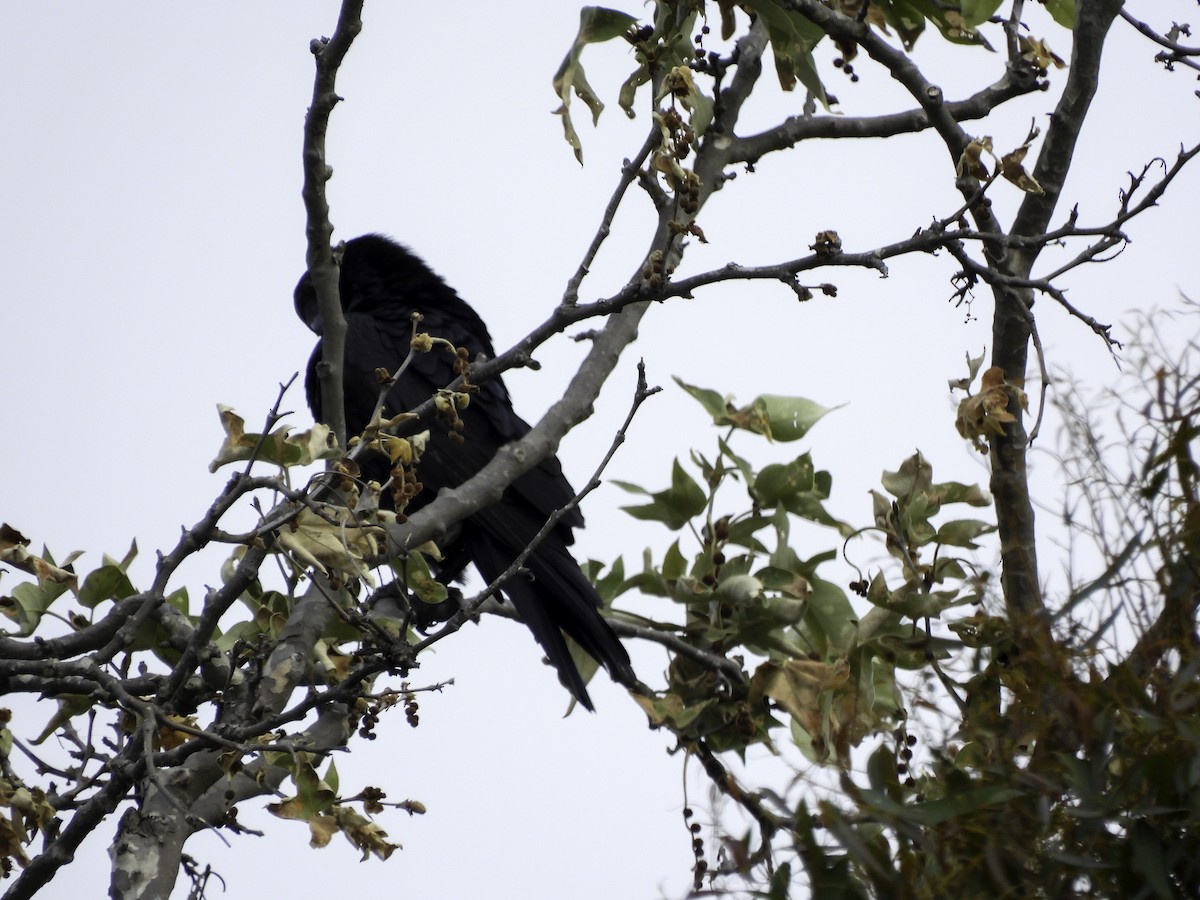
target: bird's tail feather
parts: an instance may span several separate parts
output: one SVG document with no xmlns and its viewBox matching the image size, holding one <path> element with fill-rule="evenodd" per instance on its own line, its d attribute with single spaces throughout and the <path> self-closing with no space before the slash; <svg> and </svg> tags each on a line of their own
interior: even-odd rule
<svg viewBox="0 0 1200 900">
<path fill-rule="evenodd" d="M 628 685 L 635 681 L 628 653 L 599 611 L 600 598 L 567 550 L 547 540 L 528 561 L 529 574 L 518 574 L 502 588 L 558 673 L 560 679 L 580 704 L 589 710 L 594 709 L 582 677 L 571 656 L 564 633 L 607 669 L 614 681 Z M 511 561 L 486 535 L 477 535 L 472 550 L 472 556 L 483 577 L 490 582 L 506 570 Z"/>
</svg>

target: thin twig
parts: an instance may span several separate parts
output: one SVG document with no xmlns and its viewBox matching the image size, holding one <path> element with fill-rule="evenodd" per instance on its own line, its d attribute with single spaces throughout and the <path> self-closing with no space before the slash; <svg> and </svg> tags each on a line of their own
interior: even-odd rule
<svg viewBox="0 0 1200 900">
<path fill-rule="evenodd" d="M 603 243 L 611 232 L 612 222 L 629 187 L 637 177 L 650 153 L 662 138 L 658 127 L 653 125 L 641 148 L 632 161 L 628 159 L 624 160 L 619 181 L 603 213 L 597 230 L 576 271 L 568 281 L 561 303 L 566 306 L 574 306 L 578 301 L 579 289 Z"/>
</svg>

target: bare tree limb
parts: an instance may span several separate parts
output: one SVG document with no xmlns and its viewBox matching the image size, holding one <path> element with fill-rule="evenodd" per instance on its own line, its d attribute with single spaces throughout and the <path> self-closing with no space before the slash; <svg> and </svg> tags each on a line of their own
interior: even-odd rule
<svg viewBox="0 0 1200 900">
<path fill-rule="evenodd" d="M 362 0 L 343 0 L 337 25 L 332 38 L 315 40 L 310 45 L 316 64 L 313 98 L 305 120 L 303 157 L 304 167 L 304 186 L 302 191 L 307 215 L 307 244 L 306 263 L 317 297 L 322 323 L 323 357 L 317 368 L 321 391 L 323 415 L 342 448 L 346 446 L 346 428 L 343 404 L 342 378 L 345 334 L 346 329 L 338 294 L 339 271 L 330 246 L 333 231 L 325 189 L 333 171 L 326 161 L 325 140 L 330 114 L 340 98 L 335 90 L 337 72 L 354 39 L 361 29 Z"/>
</svg>

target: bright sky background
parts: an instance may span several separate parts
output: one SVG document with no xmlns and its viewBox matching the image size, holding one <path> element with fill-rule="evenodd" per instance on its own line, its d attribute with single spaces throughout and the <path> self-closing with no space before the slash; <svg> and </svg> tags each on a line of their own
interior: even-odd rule
<svg viewBox="0 0 1200 900">
<path fill-rule="evenodd" d="M 206 470 L 222 438 L 214 405 L 231 404 L 251 423 L 262 420 L 281 383 L 303 367 L 314 339 L 292 313 L 290 293 L 305 264 L 299 141 L 313 81 L 309 39 L 333 31 L 337 2 L 112 3 L 5 3 L 0 12 L 10 72 L 0 186 L 8 264 L 0 286 L 6 316 L 0 339 L 6 434 L 0 517 L 58 555 L 85 548 L 84 569 L 138 541 L 140 584 L 183 526 L 199 519 L 230 473 Z M 381 721 L 378 740 L 338 759 L 343 786 L 372 784 L 429 807 L 423 819 L 388 811 L 383 825 L 405 849 L 386 863 L 365 862 L 341 839 L 323 851 L 308 850 L 306 828 L 242 807 L 242 819 L 267 837 L 194 838 L 187 850 L 227 879 L 229 896 L 324 896 L 333 891 L 421 897 L 624 898 L 681 897 L 690 881 L 691 847 L 681 816 L 681 759 L 616 687 L 601 678 L 591 687 L 599 713 L 560 719 L 567 699 L 523 628 L 492 618 L 442 644 L 410 679 L 416 686 L 454 677 L 455 687 L 420 699 L 421 727 L 410 730 L 399 711 Z M 450 5 L 367 2 L 364 30 L 343 66 L 328 142 L 335 240 L 380 230 L 413 247 L 479 311 L 505 348 L 548 315 L 593 234 L 624 157 L 634 155 L 650 123 L 644 94 L 639 118 L 630 123 L 616 105 L 617 88 L 634 63 L 622 41 L 588 51 L 588 78 L 609 107 L 595 130 L 575 105 L 587 166 L 581 169 L 563 140 L 549 81 L 577 29 L 576 4 L 544 1 L 513 10 L 470 0 Z M 948 303 L 952 259 L 894 260 L 890 278 L 838 269 L 808 279 L 837 283 L 840 296 L 800 304 L 786 287 L 761 282 L 713 289 L 650 311 L 590 421 L 566 439 L 560 457 L 576 485 L 593 470 L 630 403 L 638 357 L 664 392 L 645 406 L 607 477 L 663 487 L 673 457 L 714 447 L 716 433 L 671 375 L 748 400 L 760 392 L 800 394 L 839 409 L 799 445 L 770 447 L 742 438 L 736 446 L 756 460 L 787 459 L 806 448 L 834 475 L 834 512 L 865 525 L 878 475 L 920 446 L 940 479 L 987 482 L 982 463 L 956 434 L 946 380 L 964 375 L 963 357 L 990 346 L 990 299 L 980 292 L 970 314 Z M 684 273 L 736 262 L 759 265 L 805 255 L 818 230 L 837 229 L 848 252 L 897 240 L 958 206 L 950 160 L 930 132 L 889 142 L 810 144 L 766 160 L 715 196 L 699 220 L 711 244 L 690 247 Z M 1127 171 L 1197 140 L 1195 80 L 1154 67 L 1151 47 L 1118 22 L 1099 96 L 1056 222 L 1078 201 L 1083 223 L 1108 219 Z M 1178 181 L 1161 208 L 1129 226 L 1135 244 L 1117 261 L 1068 276 L 1072 301 L 1105 323 L 1200 290 L 1194 219 L 1199 174 L 1193 169 Z M 578 556 L 638 564 L 643 547 L 669 544 L 667 534 L 619 513 L 627 495 L 608 484 L 587 500 Z M 1050 362 L 1100 386 L 1118 371 L 1100 341 L 1043 298 L 1036 309 Z M 639 263 L 650 235 L 650 204 L 635 191 L 581 294 L 587 300 L 614 293 Z M 916 57 L 951 100 L 999 77 L 1002 57 L 945 45 L 928 33 Z M 532 421 L 558 396 L 583 348 L 562 337 L 538 353 L 544 369 L 507 377 L 520 411 Z M 861 58 L 857 85 L 831 69 L 826 82 L 847 114 L 911 107 L 886 75 Z M 113 820 L 97 831 L 45 897 L 98 896 L 106 892 Z M 1052 72 L 1052 92 L 1025 98 L 978 130 L 1006 152 L 1050 109 L 1065 76 Z M 800 109 L 802 95 L 782 95 L 769 67 L 741 131 L 767 126 Z M 185 571 L 194 602 L 218 576 L 216 556 Z M 666 660 L 651 648 L 635 648 L 635 668 L 653 684 Z M 1055 507 L 1054 465 L 1035 455 L 1040 500 Z M 1035 31 L 1068 56 L 1069 34 L 1031 12 Z M 1002 182 L 993 193 L 1004 222 L 1021 197 Z M 14 701 L 20 717 L 43 722 L 50 705 Z M 311 421 L 297 389 L 287 403 L 300 427 Z M 705 815 L 704 781 L 693 778 L 691 804 Z M 1129 7 L 1146 18 L 1161 6 L 1144 0 Z M 1042 447 L 1055 446 L 1050 419 Z"/>
</svg>

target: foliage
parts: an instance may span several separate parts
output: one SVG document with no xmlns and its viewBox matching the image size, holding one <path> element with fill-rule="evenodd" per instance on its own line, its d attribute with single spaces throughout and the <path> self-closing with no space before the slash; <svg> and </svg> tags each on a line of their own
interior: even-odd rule
<svg viewBox="0 0 1200 900">
<path fill-rule="evenodd" d="M 0 674 L 6 691 L 53 698 L 46 722 L 15 722 L 6 711 L 0 732 L 0 847 L 13 898 L 35 896 L 105 818 L 122 809 L 113 854 L 112 896 L 167 896 L 185 861 L 184 842 L 202 828 L 241 833 L 236 804 L 273 795 L 272 813 L 307 824 L 314 847 L 340 833 L 364 855 L 386 859 L 397 848 L 377 819 L 389 808 L 420 815 L 421 801 L 388 802 L 378 786 L 344 787 L 330 758 L 397 708 L 416 726 L 420 691 L 406 679 L 424 653 L 495 603 L 506 576 L 467 599 L 432 577 L 437 541 L 546 456 L 584 418 L 648 309 L 725 281 L 774 280 L 804 301 L 837 285 L 800 283 L 801 272 L 857 267 L 888 274 L 888 260 L 918 253 L 949 262 L 955 300 L 990 291 L 996 335 L 990 361 L 968 357 L 956 427 L 990 462 L 990 488 L 934 480 L 932 463 L 917 452 L 883 475 L 861 527 L 829 512 L 832 479 L 809 450 L 760 466 L 743 441 L 800 442 L 830 410 L 807 399 L 765 393 L 740 408 L 714 390 L 681 383 L 722 431 L 710 450 L 679 456 L 658 489 L 620 482 L 635 499 L 626 512 L 667 529 L 669 544 L 628 575 L 625 560 L 588 566 L 622 636 L 664 646 L 671 660 L 663 683 L 631 685 L 634 701 L 754 824 L 744 835 L 719 820 L 720 854 L 710 862 L 690 821 L 696 891 L 742 885 L 776 899 L 810 888 L 817 896 L 1178 896 L 1199 892 L 1195 622 L 1200 574 L 1200 509 L 1193 449 L 1200 426 L 1200 399 L 1183 357 L 1161 354 L 1140 364 L 1151 392 L 1136 412 L 1128 477 L 1114 471 L 1085 413 L 1068 421 L 1072 460 L 1088 460 L 1082 505 L 1094 511 L 1090 527 L 1066 524 L 1101 547 L 1104 570 L 1056 600 L 1043 590 L 1026 461 L 1049 381 L 1033 303 L 1036 293 L 1115 349 L 1109 327 L 1068 301 L 1063 285 L 1072 271 L 1127 246 L 1129 222 L 1156 206 L 1198 147 L 1132 174 L 1106 221 L 1051 225 L 1099 77 L 1100 53 L 1121 3 L 888 0 L 656 0 L 642 24 L 625 12 L 588 6 L 554 82 L 567 142 L 582 162 L 582 144 L 568 112 L 575 96 L 598 118 L 603 106 L 581 63 L 592 45 L 622 37 L 632 48 L 635 69 L 616 90 L 622 110 L 649 112 L 644 148 L 630 159 L 561 303 L 518 344 L 492 361 L 462 359 L 461 377 L 418 407 L 339 445 L 341 415 L 325 402 L 331 424 L 297 433 L 281 425 L 278 404 L 256 434 L 231 409 L 220 408 L 225 436 L 213 465 L 242 465 L 201 518 L 159 556 L 149 584 L 130 576 L 137 547 L 86 569 L 83 555 L 36 552 L 16 527 L 0 527 L 0 561 L 23 574 L 0 603 L 14 627 L 0 638 Z M 927 225 L 874 247 L 854 247 L 826 226 L 797 258 L 677 276 L 689 240 L 708 241 L 698 220 L 709 197 L 766 157 L 809 140 L 888 138 L 931 131 L 945 148 L 944 176 L 962 198 L 946 210 L 916 210 Z M 409 515 L 404 503 L 419 483 L 422 421 L 453 420 L 475 384 L 519 364 L 552 335 L 592 318 L 591 347 L 562 403 L 469 481 Z M 304 148 L 309 268 L 331 348 L 340 316 L 324 147 L 337 70 L 361 26 L 361 0 L 345 0 L 333 37 L 312 42 L 317 71 Z M 632 279 L 605 298 L 579 303 L 579 288 L 635 182 L 657 213 Z M 994 83 L 958 98 L 927 80 L 908 52 L 927 30 L 996 68 Z M 1019 147 L 999 150 L 965 125 L 1052 86 L 1069 85 Z M 907 92 L 903 106 L 880 115 L 843 114 L 829 80 L 875 65 Z M 831 785 L 752 786 L 731 772 L 762 746 L 832 773 Z M 779 89 L 806 93 L 776 125 L 746 135 L 739 119 L 770 53 Z M 218 549 L 220 578 L 202 594 L 179 584 L 181 565 L 205 549 Z M 1134 20 L 1167 69 L 1195 67 L 1197 50 Z M 1044 25 L 1075 30 L 1070 64 L 1024 23 L 1025 7 L 1045 7 Z M 395 466 L 389 486 L 363 482 L 357 457 L 384 452 Z M 1027 433 L 1029 350 L 1043 375 L 1037 417 Z M 1070 246 L 1068 262 L 1034 271 L 1042 249 Z M 1017 213 L 1003 223 L 991 202 L 996 190 L 1017 197 Z M 999 576 L 973 555 L 996 532 Z M 339 397 L 340 359 L 330 350 L 325 397 Z M 250 530 L 227 531 L 234 508 L 254 511 Z M 409 359 L 447 341 L 417 334 Z M 299 467 L 318 461 L 328 469 L 300 483 Z M 398 513 L 379 509 L 381 492 L 390 487 Z M 651 392 L 641 381 L 629 417 Z"/>
<path fill-rule="evenodd" d="M 890 500 L 875 492 L 875 525 L 859 532 L 834 518 L 823 507 L 832 490 L 829 472 L 818 470 L 807 451 L 789 462 L 756 468 L 731 448 L 734 433 L 741 431 L 798 440 L 826 411 L 804 398 L 759 397 L 740 410 L 727 401 L 718 406 L 715 392 L 684 385 L 720 423 L 730 426 L 711 459 L 695 451 L 690 458 L 700 477 L 695 479 L 676 460 L 669 487 L 655 493 L 618 481 L 627 491 L 651 497 L 651 502 L 625 509 L 637 518 L 661 522 L 677 536 L 657 565 L 647 550 L 642 572 L 624 579 L 600 580 L 608 597 L 631 591 L 670 598 L 684 610 L 683 638 L 700 653 L 719 658 L 722 665 L 677 654 L 669 670 L 666 690 L 653 697 L 637 697 L 653 723 L 669 726 L 684 741 L 703 740 L 712 751 L 743 750 L 752 743 L 778 741 L 772 730 L 784 725 L 809 759 L 849 764 L 851 749 L 904 716 L 896 674 L 960 646 L 958 641 L 931 635 L 927 622 L 949 608 L 980 602 L 980 578 L 966 575 L 970 565 L 950 552 L 992 527 L 972 520 L 931 521 L 950 505 L 988 503 L 977 487 L 932 482 L 932 469 L 919 453 L 905 461 L 897 472 L 883 474 Z M 899 563 L 901 584 L 889 589 L 883 569 L 853 586 L 876 607 L 860 619 L 834 576 L 822 577 L 838 556 L 835 547 L 804 559 L 794 550 L 793 527 L 806 520 L 856 542 L 865 534 L 878 535 Z M 669 632 L 670 623 L 641 621 L 653 629 Z M 796 427 L 799 411 L 807 413 L 805 427 Z M 751 665 L 746 652 L 761 660 Z"/>
<path fill-rule="evenodd" d="M 692 749 L 726 750 L 778 739 L 779 717 L 791 718 L 791 736 L 805 756 L 839 769 L 839 791 L 811 808 L 811 778 L 787 798 L 765 790 L 757 813 L 765 842 L 756 856 L 746 852 L 736 870 L 760 880 L 771 897 L 787 897 L 791 870 L 802 870 L 813 896 L 880 897 L 1008 896 L 1049 897 L 1183 897 L 1200 892 L 1200 729 L 1195 618 L 1200 601 L 1200 470 L 1193 456 L 1200 429 L 1200 383 L 1190 368 L 1199 344 L 1173 347 L 1147 325 L 1132 355 L 1140 367 L 1109 400 L 1127 410 L 1128 465 L 1098 451 L 1103 408 L 1076 395 L 1062 402 L 1073 418 L 1063 466 L 1082 473 L 1067 507 L 1091 510 L 1091 523 L 1073 526 L 1103 544 L 1104 573 L 1071 588 L 1060 604 L 1054 653 L 1045 659 L 1027 654 L 1019 623 L 996 612 L 984 589 L 987 574 L 943 553 L 993 529 L 975 520 L 928 521 L 943 503 L 986 503 L 976 488 L 935 482 L 919 453 L 882 479 L 891 499 L 874 491 L 875 527 L 892 560 L 850 586 L 876 606 L 859 621 L 835 584 L 816 581 L 812 569 L 833 562 L 829 553 L 798 565 L 780 510 L 762 506 L 754 486 L 762 476 L 719 441 L 721 465 L 695 459 L 714 489 L 699 515 L 714 508 L 715 486 L 743 480 L 750 506 L 691 529 L 702 545 L 688 570 L 675 542 L 664 560 L 622 584 L 668 595 L 687 608 L 687 639 L 700 649 L 763 656 L 746 679 L 749 689 L 718 700 L 712 683 L 697 687 L 700 667 L 673 664 L 667 696 L 645 708 Z M 664 524 L 672 527 L 669 491 L 655 496 Z M 891 567 L 899 567 L 904 587 L 885 589 Z M 1114 648 L 1133 625 L 1135 643 L 1124 653 Z M 773 531 L 773 548 L 748 536 Z M 1130 544 L 1113 550 L 1123 532 Z M 1108 634 L 1112 649 L 1098 653 Z"/>
</svg>

